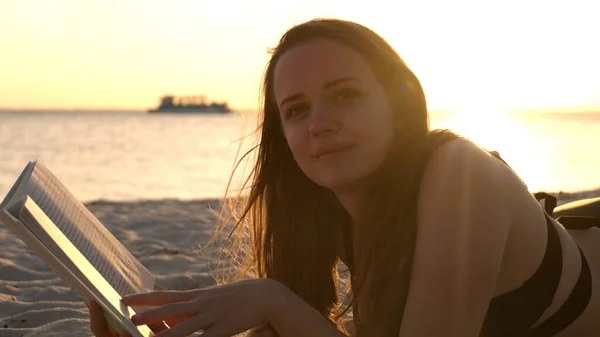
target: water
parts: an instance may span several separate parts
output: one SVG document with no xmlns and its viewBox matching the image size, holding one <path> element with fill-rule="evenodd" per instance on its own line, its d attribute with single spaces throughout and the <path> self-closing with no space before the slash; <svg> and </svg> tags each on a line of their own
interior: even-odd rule
<svg viewBox="0 0 600 337">
<path fill-rule="evenodd" d="M 186 199 L 222 196 L 228 179 L 238 146 L 237 139 L 241 136 L 243 120 L 239 114 L 223 115 L 172 115 L 133 113 L 90 113 L 66 112 L 62 113 L 0 113 L 0 195 L 4 196 L 28 161 L 39 159 L 80 199 L 86 201 L 98 199 L 121 200 L 175 198 Z"/>
<path fill-rule="evenodd" d="M 447 127 L 471 139 L 488 150 L 497 150 L 505 160 L 520 176 L 532 192 L 544 190 L 551 192 L 577 192 L 598 190 L 600 186 L 600 156 L 598 150 L 600 143 L 600 114 L 580 113 L 562 114 L 533 114 L 509 115 L 493 114 L 442 116 L 432 118 L 432 127 Z"/>
<path fill-rule="evenodd" d="M 222 197 L 231 172 L 245 119 L 239 114 L 219 115 L 170 115 L 137 113 L 73 112 L 0 112 L 0 199 L 4 196 L 28 161 L 39 159 L 57 175 L 77 197 L 84 201 L 100 199 L 121 200 L 177 198 L 184 199 Z M 500 115 L 465 115 L 433 114 L 431 126 L 450 128 L 472 139 L 488 149 L 498 150 L 532 190 L 563 191 L 571 192 L 596 189 L 600 187 L 600 156 L 597 148 L 600 144 L 600 114 L 569 114 L 519 117 Z M 252 115 L 248 123 L 250 130 L 254 124 Z"/>
</svg>

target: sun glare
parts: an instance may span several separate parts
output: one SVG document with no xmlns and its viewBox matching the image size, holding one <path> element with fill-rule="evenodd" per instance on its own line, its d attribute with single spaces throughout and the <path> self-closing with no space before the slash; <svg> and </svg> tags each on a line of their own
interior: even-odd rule
<svg viewBox="0 0 600 337">
<path fill-rule="evenodd" d="M 445 118 L 438 118 L 432 117 L 432 128 L 447 128 L 469 139 L 488 151 L 494 150 L 499 152 L 502 157 L 522 179 L 527 185 L 531 191 L 536 191 L 546 186 L 550 178 L 543 168 L 547 164 L 546 159 L 539 154 L 544 153 L 540 148 L 545 145 L 537 142 L 524 122 L 508 114 L 497 112 L 484 112 L 480 111 L 467 111 L 452 114 Z"/>
</svg>

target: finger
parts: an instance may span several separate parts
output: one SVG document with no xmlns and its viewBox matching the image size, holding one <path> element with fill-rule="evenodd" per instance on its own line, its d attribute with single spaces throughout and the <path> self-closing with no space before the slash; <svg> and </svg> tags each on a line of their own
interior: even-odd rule
<svg viewBox="0 0 600 337">
<path fill-rule="evenodd" d="M 188 301 L 184 302 L 177 302 L 150 309 L 138 314 L 135 314 L 131 319 L 134 324 L 139 325 L 154 323 L 172 319 L 180 319 L 184 317 L 194 316 L 198 311 L 198 304 L 193 301 Z"/>
<path fill-rule="evenodd" d="M 158 333 L 169 328 L 169 324 L 168 326 L 167 323 L 163 322 L 157 322 L 155 323 L 147 324 L 147 325 L 153 333 L 157 334 Z"/>
<path fill-rule="evenodd" d="M 229 336 L 233 336 L 243 331 L 235 332 L 229 331 L 230 329 L 225 328 L 225 325 L 219 324 L 215 324 L 207 329 L 207 330 L 203 332 L 202 337 L 214 337 Z"/>
<path fill-rule="evenodd" d="M 157 291 L 145 293 L 135 294 L 122 297 L 123 303 L 129 306 L 158 306 L 166 304 L 175 302 L 179 302 L 191 299 L 196 295 L 196 291 Z"/>
<path fill-rule="evenodd" d="M 155 334 L 175 326 L 176 325 L 194 316 L 185 316 L 187 317 L 183 317 L 174 319 L 170 319 L 166 320 L 163 322 L 147 324 L 147 325 L 152 331 Z"/>
<path fill-rule="evenodd" d="M 187 316 L 183 316 L 178 318 L 169 319 L 165 320 L 165 321 L 169 327 L 172 327 L 194 316 L 195 315 L 191 315 Z"/>
<path fill-rule="evenodd" d="M 205 336 L 207 330 L 211 328 L 216 322 L 213 316 L 209 314 L 202 314 L 191 318 L 171 328 L 160 333 L 159 337 L 179 337 L 188 336 L 194 333 L 199 331 L 203 331 L 203 336 Z"/>
<path fill-rule="evenodd" d="M 120 337 L 120 334 L 119 333 L 115 331 L 113 327 L 109 326 L 110 336 L 113 337 Z"/>
<path fill-rule="evenodd" d="M 92 300 L 90 303 L 90 329 L 94 334 L 95 336 L 100 337 L 110 336 L 112 335 L 103 313 L 103 310 L 100 305 L 96 302 Z"/>
</svg>

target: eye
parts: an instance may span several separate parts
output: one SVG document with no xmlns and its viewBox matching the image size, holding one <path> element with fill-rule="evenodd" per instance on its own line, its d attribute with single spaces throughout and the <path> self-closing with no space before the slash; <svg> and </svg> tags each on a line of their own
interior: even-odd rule
<svg viewBox="0 0 600 337">
<path fill-rule="evenodd" d="M 361 94 L 358 90 L 349 88 L 345 88 L 345 89 L 338 90 L 333 93 L 333 100 L 339 103 L 348 103 L 361 96 Z"/>
<path fill-rule="evenodd" d="M 297 116 L 308 110 L 310 108 L 309 104 L 305 103 L 299 103 L 292 106 L 285 111 L 285 115 L 286 119 L 292 118 Z"/>
</svg>

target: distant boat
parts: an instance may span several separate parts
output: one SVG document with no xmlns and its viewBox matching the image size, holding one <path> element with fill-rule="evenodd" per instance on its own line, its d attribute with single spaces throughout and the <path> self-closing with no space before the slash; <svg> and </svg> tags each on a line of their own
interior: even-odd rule
<svg viewBox="0 0 600 337">
<path fill-rule="evenodd" d="M 232 111 L 228 106 L 227 102 L 218 103 L 214 102 L 206 103 L 206 97 L 202 95 L 179 96 L 168 95 L 161 97 L 159 106 L 157 108 L 148 110 L 149 113 L 228 113 Z"/>
</svg>

